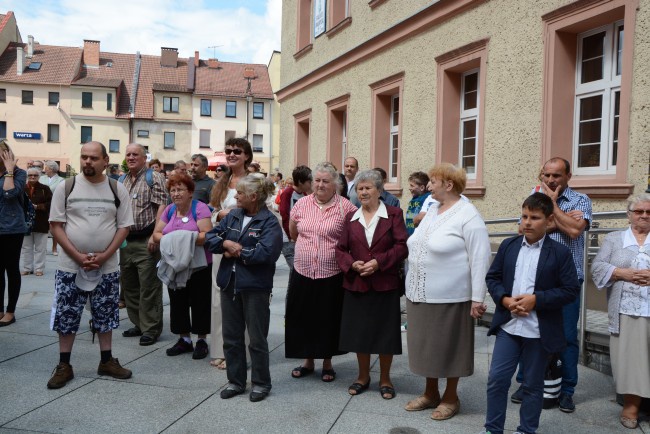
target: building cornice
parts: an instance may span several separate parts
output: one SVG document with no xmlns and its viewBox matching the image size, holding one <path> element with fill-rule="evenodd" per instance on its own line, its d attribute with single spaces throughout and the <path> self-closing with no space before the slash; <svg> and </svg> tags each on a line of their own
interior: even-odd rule
<svg viewBox="0 0 650 434">
<path fill-rule="evenodd" d="M 278 102 L 282 102 L 287 99 L 322 81 L 378 54 L 396 45 L 405 40 L 429 29 L 433 26 L 438 25 L 469 9 L 474 8 L 488 0 L 441 0 L 427 7 L 339 56 L 302 77 L 280 89 L 277 93 Z M 302 50 L 293 56 L 302 55 Z M 310 47 L 310 52 L 314 47 Z"/>
</svg>

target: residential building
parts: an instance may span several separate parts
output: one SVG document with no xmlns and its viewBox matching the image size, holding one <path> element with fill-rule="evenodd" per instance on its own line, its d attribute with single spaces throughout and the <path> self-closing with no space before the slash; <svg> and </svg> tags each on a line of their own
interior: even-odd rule
<svg viewBox="0 0 650 434">
<path fill-rule="evenodd" d="M 595 211 L 623 209 L 626 196 L 646 189 L 650 125 L 647 121 L 650 91 L 646 78 L 650 73 L 650 49 L 645 42 L 650 30 L 649 0 L 539 0 L 520 7 L 507 0 L 473 0 L 409 1 L 283 0 L 281 89 L 277 93 L 283 120 L 280 134 L 282 171 L 287 172 L 298 163 L 312 165 L 328 159 L 340 168 L 345 156 L 356 156 L 362 168 L 383 167 L 390 177 L 386 189 L 400 197 L 404 205 L 408 200 L 408 175 L 416 170 L 428 170 L 433 164 L 444 161 L 464 166 L 470 178 L 465 192 L 486 218 L 518 216 L 520 204 L 536 183 L 541 164 L 554 155 L 568 159 L 572 165 L 571 187 L 592 197 Z"/>
</svg>

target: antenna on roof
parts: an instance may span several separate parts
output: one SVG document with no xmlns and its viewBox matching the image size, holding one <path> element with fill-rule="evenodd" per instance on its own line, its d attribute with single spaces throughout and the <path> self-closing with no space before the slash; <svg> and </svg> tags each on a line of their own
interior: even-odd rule
<svg viewBox="0 0 650 434">
<path fill-rule="evenodd" d="M 216 48 L 223 47 L 223 45 L 218 45 L 214 46 L 210 46 L 206 48 L 211 49 L 213 49 L 213 59 L 216 59 Z"/>
</svg>

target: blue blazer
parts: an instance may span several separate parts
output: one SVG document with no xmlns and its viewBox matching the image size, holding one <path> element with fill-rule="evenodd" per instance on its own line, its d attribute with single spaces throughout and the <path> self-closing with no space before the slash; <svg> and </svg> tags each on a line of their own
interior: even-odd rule
<svg viewBox="0 0 650 434">
<path fill-rule="evenodd" d="M 565 246 L 546 236 L 543 243 L 537 268 L 534 293 L 536 297 L 535 311 L 537 312 L 541 342 L 545 350 L 550 353 L 562 352 L 566 346 L 566 341 L 563 330 L 562 306 L 572 302 L 579 296 L 580 288 L 577 273 L 570 250 Z M 501 300 L 506 296 L 511 296 L 515 273 L 516 264 L 519 252 L 522 246 L 523 236 L 517 236 L 503 241 L 491 266 L 486 276 L 488 290 L 496 305 L 496 309 L 488 335 L 496 334 L 501 326 L 512 319 L 510 312 L 502 306 Z"/>
</svg>

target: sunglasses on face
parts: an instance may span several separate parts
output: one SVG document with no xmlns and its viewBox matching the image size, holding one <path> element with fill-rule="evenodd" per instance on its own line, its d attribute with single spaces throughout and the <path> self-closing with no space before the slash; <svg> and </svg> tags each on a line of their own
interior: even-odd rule
<svg viewBox="0 0 650 434">
<path fill-rule="evenodd" d="M 217 172 L 221 172 L 223 170 L 221 168 L 217 168 L 216 170 Z"/>
<path fill-rule="evenodd" d="M 628 210 L 632 213 L 638 216 L 645 214 L 650 216 L 650 210 Z"/>
<path fill-rule="evenodd" d="M 229 154 L 233 153 L 236 155 L 240 155 L 244 152 L 242 149 L 236 148 L 234 149 L 225 149 L 225 154 L 227 155 L 231 155 Z"/>
</svg>

